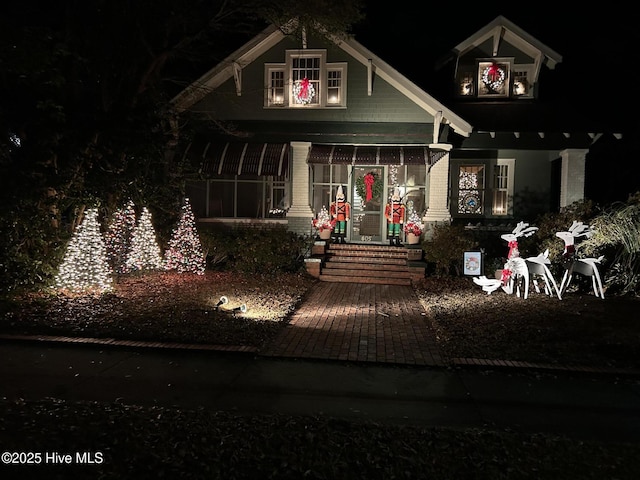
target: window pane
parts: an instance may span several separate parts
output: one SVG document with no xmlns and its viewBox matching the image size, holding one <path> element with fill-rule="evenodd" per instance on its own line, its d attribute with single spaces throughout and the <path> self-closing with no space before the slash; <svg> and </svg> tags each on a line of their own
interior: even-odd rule
<svg viewBox="0 0 640 480">
<path fill-rule="evenodd" d="M 492 213 L 495 215 L 506 215 L 508 211 L 508 165 L 494 165 L 493 194 L 493 198 Z"/>
<path fill-rule="evenodd" d="M 185 192 L 191 203 L 195 217 L 202 218 L 206 217 L 206 181 L 190 181 L 186 183 Z"/>
<path fill-rule="evenodd" d="M 280 105 L 284 104 L 284 71 L 271 71 L 270 86 L 270 95 L 269 93 L 270 104 L 276 105 Z"/>
<path fill-rule="evenodd" d="M 237 187 L 238 194 L 237 217 L 244 218 L 262 218 L 263 216 L 264 202 L 262 194 L 263 190 L 261 183 L 247 182 L 238 182 Z"/>
<path fill-rule="evenodd" d="M 458 186 L 458 213 L 463 214 L 481 214 L 483 207 L 484 179 L 484 166 L 478 165 L 472 166 L 461 166 L 459 171 Z"/>
<path fill-rule="evenodd" d="M 209 209 L 209 217 L 233 217 L 234 199 L 234 182 L 228 182 L 212 181 L 210 184 Z"/>
<path fill-rule="evenodd" d="M 342 84 L 341 71 L 336 70 L 334 71 L 328 71 L 327 76 L 327 86 L 328 92 L 327 103 L 332 104 L 341 104 Z"/>
</svg>

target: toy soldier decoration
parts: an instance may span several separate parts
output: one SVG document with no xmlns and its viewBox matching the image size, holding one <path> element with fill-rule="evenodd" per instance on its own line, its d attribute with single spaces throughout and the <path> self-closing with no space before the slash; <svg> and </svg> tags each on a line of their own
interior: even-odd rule
<svg viewBox="0 0 640 480">
<path fill-rule="evenodd" d="M 405 207 L 401 201 L 399 189 L 395 187 L 390 200 L 385 207 L 385 214 L 388 224 L 388 236 L 390 244 L 391 245 L 401 246 L 400 237 L 400 233 L 405 217 Z"/>
<path fill-rule="evenodd" d="M 335 201 L 330 206 L 330 214 L 336 223 L 333 232 L 335 239 L 335 243 L 346 243 L 346 225 L 350 218 L 350 204 L 346 201 L 341 184 L 337 190 Z"/>
</svg>

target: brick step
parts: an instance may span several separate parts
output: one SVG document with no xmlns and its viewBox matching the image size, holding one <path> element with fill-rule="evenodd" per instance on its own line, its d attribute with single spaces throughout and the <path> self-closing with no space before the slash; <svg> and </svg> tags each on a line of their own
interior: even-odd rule
<svg viewBox="0 0 640 480">
<path fill-rule="evenodd" d="M 322 272 L 330 275 L 349 276 L 354 278 L 369 277 L 382 277 L 405 278 L 410 278 L 410 273 L 407 268 L 391 270 L 387 269 L 377 269 L 355 268 L 351 267 L 343 268 L 333 268 L 326 265 Z"/>
<path fill-rule="evenodd" d="M 361 257 L 355 256 L 351 257 L 343 256 L 328 256 L 325 263 L 334 263 L 365 264 L 377 265 L 379 269 L 385 265 L 407 265 L 407 259 L 382 257 Z"/>
<path fill-rule="evenodd" d="M 355 244 L 329 244 L 328 246 L 329 250 L 350 250 L 359 251 L 382 252 L 395 252 L 406 253 L 407 249 L 406 247 L 391 246 L 383 245 Z"/>
<path fill-rule="evenodd" d="M 386 271 L 400 271 L 404 272 L 408 271 L 406 262 L 400 263 L 385 263 L 387 264 L 371 263 L 345 262 L 338 260 L 332 260 L 326 262 L 322 267 L 326 269 L 340 269 L 357 271 L 364 270 L 379 272 Z"/>
<path fill-rule="evenodd" d="M 344 283 L 374 284 L 387 285 L 396 285 L 411 286 L 411 278 L 400 278 L 378 277 L 361 277 L 333 275 L 321 273 L 319 279 L 320 281 Z"/>
</svg>

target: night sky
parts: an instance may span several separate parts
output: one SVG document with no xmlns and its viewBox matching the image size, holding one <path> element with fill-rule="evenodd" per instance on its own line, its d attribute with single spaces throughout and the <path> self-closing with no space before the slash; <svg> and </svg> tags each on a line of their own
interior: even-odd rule
<svg viewBox="0 0 640 480">
<path fill-rule="evenodd" d="M 629 93 L 635 95 L 638 88 L 632 72 L 637 69 L 640 28 L 635 16 L 629 9 L 604 11 L 602 7 L 587 8 L 583 3 L 579 9 L 555 11 L 548 4 L 524 3 L 520 6 L 505 2 L 478 2 L 474 8 L 466 2 L 428 2 L 422 7 L 411 1 L 400 0 L 365 6 L 366 20 L 354 29 L 357 40 L 429 93 L 436 94 L 429 90 L 429 76 L 433 74 L 436 62 L 460 43 L 500 15 L 502 15 L 561 55 L 564 61 L 556 67 L 555 76 L 585 98 L 596 98 L 605 105 L 621 110 L 639 103 L 637 100 L 630 102 Z"/>
</svg>

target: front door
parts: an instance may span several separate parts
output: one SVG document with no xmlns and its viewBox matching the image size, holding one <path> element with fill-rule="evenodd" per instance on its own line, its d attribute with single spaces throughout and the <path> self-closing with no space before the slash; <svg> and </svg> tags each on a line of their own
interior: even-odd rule
<svg viewBox="0 0 640 480">
<path fill-rule="evenodd" d="M 361 243 L 379 243 L 386 240 L 386 222 L 384 216 L 386 183 L 385 166 L 354 166 L 352 172 L 351 211 L 351 241 Z"/>
</svg>

